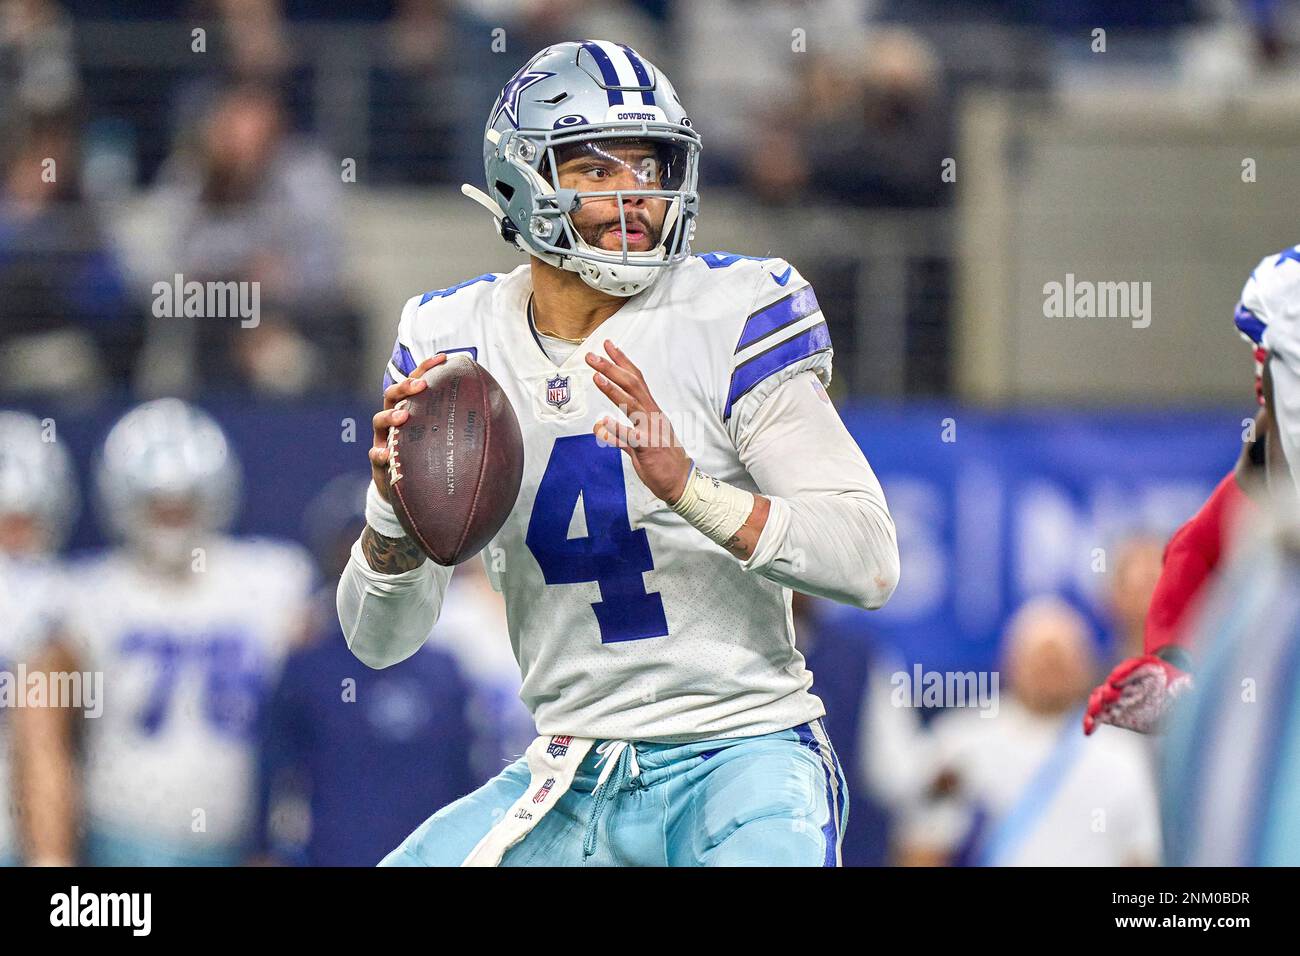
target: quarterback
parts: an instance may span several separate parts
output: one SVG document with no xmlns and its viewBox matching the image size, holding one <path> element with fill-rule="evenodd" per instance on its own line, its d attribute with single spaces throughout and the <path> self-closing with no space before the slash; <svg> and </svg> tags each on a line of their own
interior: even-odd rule
<svg viewBox="0 0 1300 956">
<path fill-rule="evenodd" d="M 689 251 L 698 209 L 699 135 L 663 72 L 627 46 L 603 41 L 559 43 L 536 54 L 500 92 L 484 131 L 486 190 L 462 190 L 490 211 L 500 235 L 530 258 L 511 273 L 486 275 L 409 299 L 403 311 L 374 429 L 366 527 L 339 582 L 337 610 L 351 650 L 368 666 L 387 667 L 415 653 L 435 623 L 452 569 L 429 562 L 404 533 L 388 502 L 386 433 L 406 420 L 397 403 L 427 386 L 421 376 L 452 353 L 466 352 L 498 380 L 519 416 L 525 444 L 525 473 L 514 511 L 484 554 L 489 576 L 503 595 L 524 698 L 541 735 L 523 756 L 479 789 L 438 811 L 382 861 L 393 865 L 836 865 L 849 806 L 845 780 L 821 719 L 825 712 L 793 637 L 791 589 L 865 608 L 883 606 L 899 580 L 897 537 L 879 482 L 826 396 L 833 350 L 814 291 L 784 259 Z"/>
</svg>

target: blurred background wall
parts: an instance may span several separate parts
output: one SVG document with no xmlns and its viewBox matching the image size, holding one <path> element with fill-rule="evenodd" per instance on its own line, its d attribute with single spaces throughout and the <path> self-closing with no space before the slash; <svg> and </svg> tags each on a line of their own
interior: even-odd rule
<svg viewBox="0 0 1300 956">
<path fill-rule="evenodd" d="M 1243 353 L 1230 319 L 1245 279 L 1265 250 L 1295 244 L 1294 171 L 1300 158 L 1300 131 L 1286 97 L 1258 90 L 1224 99 L 1140 88 L 1050 99 L 981 94 L 968 100 L 962 113 L 961 170 L 955 225 L 960 286 L 954 310 L 956 391 L 976 401 L 1161 405 L 1233 400 L 1241 395 Z M 1140 328 L 1122 318 L 1051 318 L 1044 315 L 1044 284 L 1065 281 L 1068 273 L 1077 280 L 1150 282 L 1151 324 Z"/>
</svg>

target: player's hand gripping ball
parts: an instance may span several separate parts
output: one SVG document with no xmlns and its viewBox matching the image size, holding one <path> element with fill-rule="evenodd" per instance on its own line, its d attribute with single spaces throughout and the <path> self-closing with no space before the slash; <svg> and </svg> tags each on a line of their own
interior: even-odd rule
<svg viewBox="0 0 1300 956">
<path fill-rule="evenodd" d="M 496 535 L 512 511 L 520 489 L 524 459 L 519 422 L 509 400 L 490 374 L 465 354 L 438 355 L 421 364 L 408 379 L 385 390 L 385 410 L 374 418 L 376 442 L 369 455 L 379 492 L 388 499 L 405 531 L 434 562 L 446 566 L 461 563 L 479 552 Z"/>
</svg>

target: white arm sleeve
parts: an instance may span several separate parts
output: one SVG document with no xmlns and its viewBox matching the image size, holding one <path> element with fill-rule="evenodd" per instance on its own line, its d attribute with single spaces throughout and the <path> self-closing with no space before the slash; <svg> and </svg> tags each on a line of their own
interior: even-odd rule
<svg viewBox="0 0 1300 956">
<path fill-rule="evenodd" d="M 336 605 L 340 622 L 349 648 L 360 661 L 372 668 L 384 668 L 407 659 L 423 645 L 437 620 L 453 569 L 427 560 L 415 569 L 392 575 L 379 573 L 369 567 L 358 541 L 353 544 L 349 561 L 341 576 L 336 595 Z"/>
<path fill-rule="evenodd" d="M 896 587 L 899 575 L 899 557 L 895 528 L 881 487 L 868 462 L 835 411 L 814 371 L 803 371 L 782 382 L 746 417 L 737 437 L 737 449 L 744 465 L 771 505 L 769 517 L 745 569 L 802 592 L 869 609 L 882 607 Z"/>
</svg>

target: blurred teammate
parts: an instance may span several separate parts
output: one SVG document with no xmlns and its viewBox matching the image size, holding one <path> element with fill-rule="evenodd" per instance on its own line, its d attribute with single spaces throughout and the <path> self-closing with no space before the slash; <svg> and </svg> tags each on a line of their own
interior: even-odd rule
<svg viewBox="0 0 1300 956">
<path fill-rule="evenodd" d="M 1266 438 L 1267 503 L 1245 522 L 1240 544 L 1219 584 L 1211 592 L 1195 633 L 1199 659 L 1198 690 L 1170 727 L 1163 783 L 1169 863 L 1180 865 L 1300 865 L 1300 705 L 1300 521 L 1296 493 L 1300 480 L 1300 245 L 1262 259 L 1245 284 L 1235 315 L 1236 326 L 1255 348 L 1258 393 L 1270 426 Z"/>
<path fill-rule="evenodd" d="M 1245 442 L 1233 470 L 1223 478 L 1203 507 L 1173 535 L 1166 549 L 1163 569 L 1148 612 L 1143 653 L 1119 664 L 1093 694 L 1083 723 L 1087 734 L 1102 722 L 1146 733 L 1156 730 L 1174 701 L 1192 687 L 1191 626 L 1206 587 L 1225 556 L 1237 528 L 1258 514 L 1258 502 L 1266 499 L 1283 512 L 1295 510 L 1296 469 L 1288 464 L 1300 457 L 1300 245 L 1264 258 L 1248 278 L 1233 316 L 1237 330 L 1254 350 L 1256 402 L 1261 406 L 1255 418 L 1254 434 Z"/>
<path fill-rule="evenodd" d="M 50 633 L 53 608 L 53 588 L 58 572 L 53 557 L 75 520 L 78 509 L 78 495 L 69 454 L 56 439 L 58 435 L 33 416 L 12 412 L 0 412 L 0 674 L 12 675 L 14 694 L 24 692 L 17 682 L 17 665 Z M 0 698 L 0 866 L 15 863 L 20 857 L 17 823 L 11 801 L 16 785 L 11 778 L 11 708 L 18 702 Z"/>
<path fill-rule="evenodd" d="M 451 351 L 468 352 L 500 381 L 523 425 L 526 475 L 514 511 L 487 551 L 489 574 L 505 596 L 511 641 L 523 675 L 523 695 L 543 736 L 489 784 L 435 814 L 385 860 L 396 865 L 476 864 L 835 865 L 847 811 L 846 787 L 791 627 L 790 588 L 866 608 L 881 607 L 896 586 L 899 570 L 895 530 L 878 481 L 825 394 L 832 367 L 829 334 L 812 289 L 787 261 L 719 253 L 691 256 L 700 138 L 663 72 L 624 45 L 592 40 L 547 47 L 518 71 L 498 97 L 484 132 L 486 191 L 464 190 L 491 211 L 500 234 L 531 259 L 509 274 L 490 274 L 410 299 L 403 312 L 375 431 L 367 526 L 340 581 L 338 609 L 351 649 L 377 668 L 401 661 L 423 643 L 438 614 L 451 569 L 432 565 L 406 536 L 388 503 L 386 434 L 406 419 L 396 403 L 426 386 L 421 376 Z"/>
<path fill-rule="evenodd" d="M 303 626 L 312 567 L 300 549 L 268 541 L 233 538 L 223 532 L 235 513 L 240 480 L 236 458 L 219 426 L 206 414 L 177 400 L 164 398 L 129 411 L 108 434 L 96 469 L 102 515 L 120 544 L 73 569 L 63 596 L 62 634 L 39 662 L 47 671 L 103 673 L 103 712 L 97 719 L 68 708 L 24 711 L 24 789 L 31 854 L 42 863 L 82 861 L 94 865 L 230 865 L 242 859 L 251 823 L 258 709 L 289 647 Z"/>
</svg>

